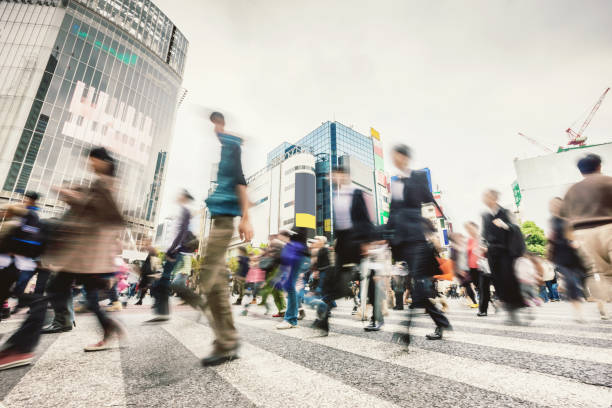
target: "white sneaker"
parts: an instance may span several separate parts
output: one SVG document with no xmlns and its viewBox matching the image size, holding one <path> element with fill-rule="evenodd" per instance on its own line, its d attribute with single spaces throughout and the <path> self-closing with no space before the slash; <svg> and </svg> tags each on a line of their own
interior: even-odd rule
<svg viewBox="0 0 612 408">
<path fill-rule="evenodd" d="M 286 321 L 284 321 L 275 327 L 277 328 L 275 329 L 282 330 L 296 328 L 297 326 L 298 325 L 294 325 Z"/>
</svg>

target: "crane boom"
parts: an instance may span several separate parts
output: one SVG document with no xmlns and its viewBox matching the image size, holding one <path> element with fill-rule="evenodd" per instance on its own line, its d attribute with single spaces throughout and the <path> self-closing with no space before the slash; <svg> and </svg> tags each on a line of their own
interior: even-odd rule
<svg viewBox="0 0 612 408">
<path fill-rule="evenodd" d="M 526 135 L 520 132 L 519 131 L 518 135 L 526 139 L 533 144 L 550 153 L 554 153 L 555 152 L 551 149 L 547 147 L 533 138 Z"/>
<path fill-rule="evenodd" d="M 594 116 L 600 107 L 602 103 L 610 89 L 609 86 L 603 93 L 598 100 L 585 120 L 578 132 L 575 132 L 571 127 L 566 130 L 570 138 L 569 145 L 574 145 L 583 146 L 587 138 L 583 135 L 586 129 L 589 125 Z"/>
</svg>

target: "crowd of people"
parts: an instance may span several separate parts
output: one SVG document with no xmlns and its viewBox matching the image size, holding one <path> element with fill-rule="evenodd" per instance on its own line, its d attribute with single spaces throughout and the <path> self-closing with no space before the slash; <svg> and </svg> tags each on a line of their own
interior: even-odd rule
<svg viewBox="0 0 612 408">
<path fill-rule="evenodd" d="M 612 178 L 601 174 L 601 158 L 591 154 L 577 164 L 585 179 L 571 187 L 564 198 L 553 198 L 550 204 L 551 219 L 547 259 L 528 250 L 522 233 L 512 213 L 499 205 L 499 193 L 491 189 L 484 191 L 483 202 L 487 209 L 479 224 L 470 221 L 463 226 L 467 235 L 452 233 L 449 257 L 445 255 L 434 226 L 422 216 L 422 205 L 432 203 L 441 211 L 429 188 L 426 173 L 410 169 L 411 151 L 405 144 L 393 147 L 392 161 L 399 174 L 392 179 L 389 219 L 385 225 L 374 225 L 367 196 L 351 182 L 348 169 L 340 166 L 333 167 L 334 201 L 334 242 L 322 236 L 312 237 L 310 229 L 299 227 L 282 230 L 263 247 L 250 251 L 243 245 L 232 270 L 228 272 L 227 251 L 234 232 L 234 219 L 239 216 L 238 233 L 245 244 L 254 237 L 249 215 L 249 203 L 241 161 L 241 139 L 225 131 L 225 117 L 216 111 L 210 117 L 222 149 L 216 188 L 205 202 L 213 220 L 204 255 L 196 263 L 193 256 L 200 243 L 189 229 L 191 214 L 187 206 L 194 198 L 185 190 L 178 197 L 180 212 L 170 246 L 161 253 L 147 241 L 142 245 L 147 257 L 138 268 L 139 281 L 130 281 L 131 270 L 118 258 L 120 251 L 118 236 L 125 223 L 115 199 L 116 161 L 104 147 L 93 148 L 87 156 L 94 178 L 88 186 L 58 187 L 59 196 L 69 208 L 61 218 L 41 220 L 35 192 L 25 193 L 23 203 L 2 208 L 3 227 L 0 239 L 0 305 L 12 296 L 18 299 L 16 309 L 29 307 L 29 313 L 19 328 L 3 344 L 0 353 L 0 370 L 30 363 L 41 334 L 69 331 L 75 326 L 74 312 L 86 309 L 94 313 L 104 332 L 101 340 L 85 347 L 85 352 L 110 349 L 112 337 L 124 338 L 127 332 L 119 320 L 106 313 L 122 309 L 120 298 L 135 298 L 140 306 L 149 292 L 153 298 L 153 315 L 146 324 L 162 323 L 170 319 L 172 294 L 207 316 L 216 339 L 211 353 L 201 361 L 204 366 L 218 365 L 237 358 L 240 343 L 231 303 L 231 293 L 237 295 L 233 305 L 242 307 L 241 315 L 248 315 L 250 306 L 258 303 L 270 314 L 269 297 L 273 298 L 279 330 L 295 329 L 311 308 L 316 318 L 310 326 L 325 336 L 330 332 L 330 320 L 340 298 L 352 299 L 353 313 L 370 322 L 363 329 L 374 332 L 382 330 L 388 309 L 401 310 L 408 306 L 406 333 L 394 336 L 394 342 L 410 345 L 410 324 L 413 311 L 423 309 L 431 317 L 435 330 L 426 336 L 428 340 L 441 340 L 452 327 L 447 315 L 446 297 L 463 296 L 478 318 L 487 318 L 490 307 L 505 310 L 510 325 L 528 324 L 534 317 L 533 308 L 565 298 L 574 305 L 577 321 L 584 322 L 582 303 L 585 297 L 597 302 L 602 320 L 608 318 L 606 303 L 610 298 L 612 271 Z M 43 327 L 49 304 L 54 311 L 51 325 Z M 25 290 L 34 274 L 37 282 L 33 291 Z M 106 310 L 99 305 L 102 298 L 108 298 L 111 306 Z M 11 316 L 4 308 L 2 318 Z M 72 298 L 84 298 L 81 305 Z"/>
</svg>

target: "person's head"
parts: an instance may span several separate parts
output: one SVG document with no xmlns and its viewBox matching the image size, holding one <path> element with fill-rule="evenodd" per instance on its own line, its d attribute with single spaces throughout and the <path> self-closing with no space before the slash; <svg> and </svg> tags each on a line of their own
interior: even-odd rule
<svg viewBox="0 0 612 408">
<path fill-rule="evenodd" d="M 24 196 L 23 201 L 26 206 L 36 206 L 36 203 L 40 197 L 39 194 L 33 191 L 29 191 L 24 194 Z"/>
<path fill-rule="evenodd" d="M 248 252 L 246 247 L 240 247 L 238 248 L 239 252 L 239 255 L 242 256 L 247 256 L 248 258 Z"/>
<path fill-rule="evenodd" d="M 463 234 L 459 233 L 451 233 L 450 235 L 449 233 L 449 238 L 450 242 L 456 245 L 461 245 L 465 243 L 465 237 Z"/>
<path fill-rule="evenodd" d="M 334 184 L 341 185 L 345 185 L 350 184 L 350 177 L 348 169 L 344 166 L 339 165 L 339 166 L 334 167 L 332 173 L 332 180 Z"/>
<path fill-rule="evenodd" d="M 409 147 L 403 144 L 400 144 L 393 147 L 392 156 L 393 163 L 396 168 L 400 170 L 405 170 L 409 167 L 411 156 L 411 151 Z"/>
<path fill-rule="evenodd" d="M 468 234 L 473 238 L 478 238 L 479 234 L 479 230 L 478 226 L 475 222 L 469 221 L 464 224 L 464 227 Z"/>
<path fill-rule="evenodd" d="M 561 213 L 561 209 L 563 204 L 563 200 L 559 197 L 554 197 L 549 203 L 549 210 L 551 214 L 555 217 L 559 217 Z"/>
<path fill-rule="evenodd" d="M 211 113 L 210 117 L 210 121 L 216 126 L 222 127 L 225 126 L 225 122 L 224 115 L 221 113 L 216 111 Z"/>
<path fill-rule="evenodd" d="M 182 205 L 188 204 L 194 200 L 193 196 L 185 189 L 183 189 L 179 194 L 178 199 L 177 197 L 177 202 Z"/>
<path fill-rule="evenodd" d="M 578 161 L 577 166 L 583 176 L 585 176 L 593 174 L 597 174 L 601 173 L 601 166 L 602 162 L 601 157 L 595 154 L 589 154 L 584 157 Z"/>
<path fill-rule="evenodd" d="M 280 231 L 277 237 L 279 240 L 285 243 L 287 243 L 290 241 L 291 235 L 292 235 L 290 231 L 286 229 L 284 229 Z"/>
<path fill-rule="evenodd" d="M 304 227 L 294 227 L 292 230 L 293 233 L 291 237 L 291 241 L 302 243 L 302 244 L 306 245 L 307 241 L 308 229 Z"/>
<path fill-rule="evenodd" d="M 114 158 L 110 154 L 104 147 L 95 147 L 90 150 L 89 155 L 89 165 L 92 171 L 97 175 L 104 175 L 114 177 L 116 170 L 116 163 Z"/>
<path fill-rule="evenodd" d="M 493 209 L 497 208 L 500 193 L 497 191 L 493 189 L 489 189 L 484 192 L 483 197 L 482 199 L 484 204 L 489 208 L 493 210 Z"/>
</svg>

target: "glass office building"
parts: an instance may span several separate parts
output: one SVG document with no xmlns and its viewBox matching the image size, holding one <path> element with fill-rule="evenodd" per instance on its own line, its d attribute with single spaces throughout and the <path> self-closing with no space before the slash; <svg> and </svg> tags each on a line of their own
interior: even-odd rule
<svg viewBox="0 0 612 408">
<path fill-rule="evenodd" d="M 0 198 L 0 203 L 20 199 L 24 191 L 33 190 L 42 194 L 41 205 L 45 216 L 59 215 L 66 209 L 51 187 L 63 185 L 88 185 L 93 175 L 86 169 L 86 154 L 92 146 L 103 145 L 113 152 L 118 161 L 118 201 L 129 226 L 123 238 L 136 240 L 152 233 L 157 213 L 181 85 L 188 43 L 176 26 L 150 0 L 24 0 L 19 2 L 0 0 Z"/>
<path fill-rule="evenodd" d="M 298 141 L 293 145 L 285 142 L 268 154 L 268 163 L 291 146 L 298 146 L 308 148 L 316 157 L 315 171 L 316 175 L 316 234 L 325 235 L 329 238 L 333 238 L 333 212 L 332 199 L 334 187 L 331 183 L 331 171 L 335 165 L 346 165 L 351 167 L 351 176 L 353 183 L 376 197 L 375 166 L 374 144 L 371 137 L 360 133 L 338 122 L 331 122 L 327 121 Z"/>
</svg>

